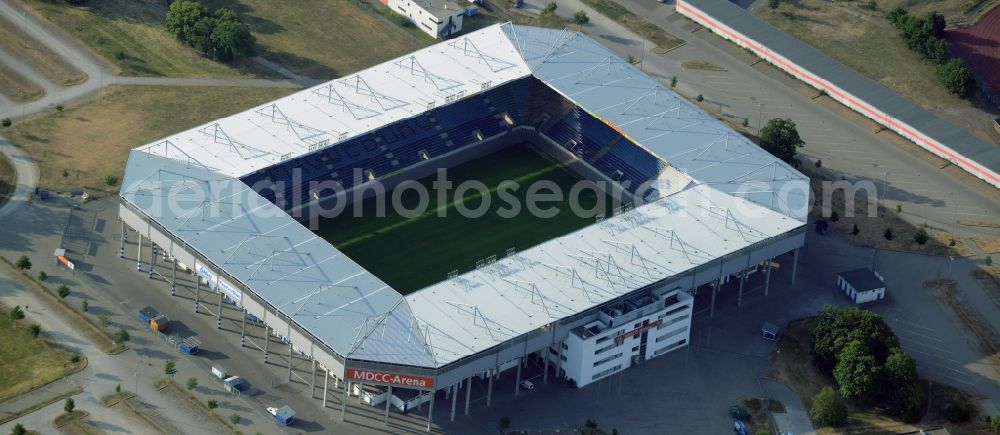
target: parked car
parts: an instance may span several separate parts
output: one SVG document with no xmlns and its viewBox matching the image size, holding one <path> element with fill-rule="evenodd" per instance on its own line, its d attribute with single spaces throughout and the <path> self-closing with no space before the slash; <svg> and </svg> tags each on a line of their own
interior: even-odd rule
<svg viewBox="0 0 1000 435">
<path fill-rule="evenodd" d="M 534 389 L 534 385 L 531 381 L 525 380 L 520 383 L 520 386 L 525 389 L 529 391 L 531 391 Z"/>
<path fill-rule="evenodd" d="M 745 424 L 742 420 L 734 420 L 734 432 L 738 435 L 749 435 L 749 433 Z"/>
</svg>

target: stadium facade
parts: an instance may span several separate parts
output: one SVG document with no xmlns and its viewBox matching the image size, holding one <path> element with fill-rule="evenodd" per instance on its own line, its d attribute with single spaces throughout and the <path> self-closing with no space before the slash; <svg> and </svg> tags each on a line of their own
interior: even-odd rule
<svg viewBox="0 0 1000 435">
<path fill-rule="evenodd" d="M 488 405 L 494 377 L 507 370 L 520 372 L 529 357 L 545 365 L 544 380 L 552 373 L 582 386 L 688 344 L 695 288 L 711 284 L 713 309 L 717 284 L 802 247 L 809 196 L 807 178 L 581 33 L 504 24 L 489 27 L 132 150 L 120 193 L 122 225 L 138 234 L 137 269 L 147 273 L 161 255 L 170 267 L 171 288 L 178 268 L 194 272 L 199 287 L 244 310 L 245 319 L 262 324 L 288 348 L 309 359 L 336 384 L 372 403 L 384 401 L 410 410 L 443 390 L 450 393 L 453 419 L 458 389 L 464 386 L 466 414 L 472 377 L 489 382 Z M 403 296 L 294 219 L 331 193 L 321 183 L 331 181 L 353 192 L 374 180 L 404 177 L 439 160 L 517 135 L 534 135 L 548 154 L 636 196 L 638 201 L 582 229 L 501 258 L 481 261 L 473 271 L 443 277 L 441 282 Z M 565 102 L 563 110 L 550 110 L 552 98 Z"/>
</svg>

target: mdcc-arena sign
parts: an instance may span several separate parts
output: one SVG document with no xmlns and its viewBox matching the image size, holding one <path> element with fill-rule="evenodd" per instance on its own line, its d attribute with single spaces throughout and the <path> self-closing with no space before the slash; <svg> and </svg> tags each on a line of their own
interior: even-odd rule
<svg viewBox="0 0 1000 435">
<path fill-rule="evenodd" d="M 392 373 L 353 369 L 347 369 L 346 374 L 346 379 L 352 381 L 369 382 L 397 386 L 413 388 L 428 389 L 433 388 L 434 382 L 433 378 Z"/>
</svg>

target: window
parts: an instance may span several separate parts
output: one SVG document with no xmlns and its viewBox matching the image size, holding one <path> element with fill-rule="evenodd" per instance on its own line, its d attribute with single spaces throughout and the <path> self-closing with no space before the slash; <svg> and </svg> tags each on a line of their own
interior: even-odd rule
<svg viewBox="0 0 1000 435">
<path fill-rule="evenodd" d="M 624 353 L 617 353 L 617 354 L 609 356 L 601 360 L 594 362 L 593 365 L 595 367 L 621 357 Z"/>
<path fill-rule="evenodd" d="M 592 376 L 592 380 L 595 380 L 602 377 L 615 372 L 619 370 L 621 370 L 622 366 L 621 365 L 617 365 L 608 369 L 598 373 Z"/>
</svg>

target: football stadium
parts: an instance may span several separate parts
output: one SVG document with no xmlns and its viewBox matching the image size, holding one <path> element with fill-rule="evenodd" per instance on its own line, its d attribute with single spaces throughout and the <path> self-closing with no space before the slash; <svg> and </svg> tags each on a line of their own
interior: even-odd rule
<svg viewBox="0 0 1000 435">
<path fill-rule="evenodd" d="M 262 353 L 288 352 L 290 377 L 293 352 L 312 366 L 312 379 L 302 381 L 315 387 L 317 373 L 343 395 L 341 418 L 349 395 L 369 404 L 426 412 L 430 429 L 435 399 L 450 401 L 452 420 L 460 399 L 468 416 L 472 391 L 489 406 L 497 377 L 512 377 L 518 395 L 526 366 L 542 367 L 534 381 L 548 382 L 550 377 L 581 387 L 688 345 L 695 297 L 710 304 L 711 315 L 722 282 L 742 294 L 745 277 L 754 272 L 768 274 L 777 263 L 789 260 L 793 279 L 798 250 L 803 244 L 809 194 L 807 178 L 582 33 L 503 24 L 486 28 L 131 150 L 120 195 L 120 216 L 125 237 L 138 237 L 137 270 L 152 275 L 157 266 L 174 292 L 177 272 L 193 274 L 197 290 L 242 313 L 241 343 Z M 246 323 L 268 331 L 263 344 L 249 342 Z M 452 195 L 437 195 L 436 183 L 447 178 Z"/>
</svg>

